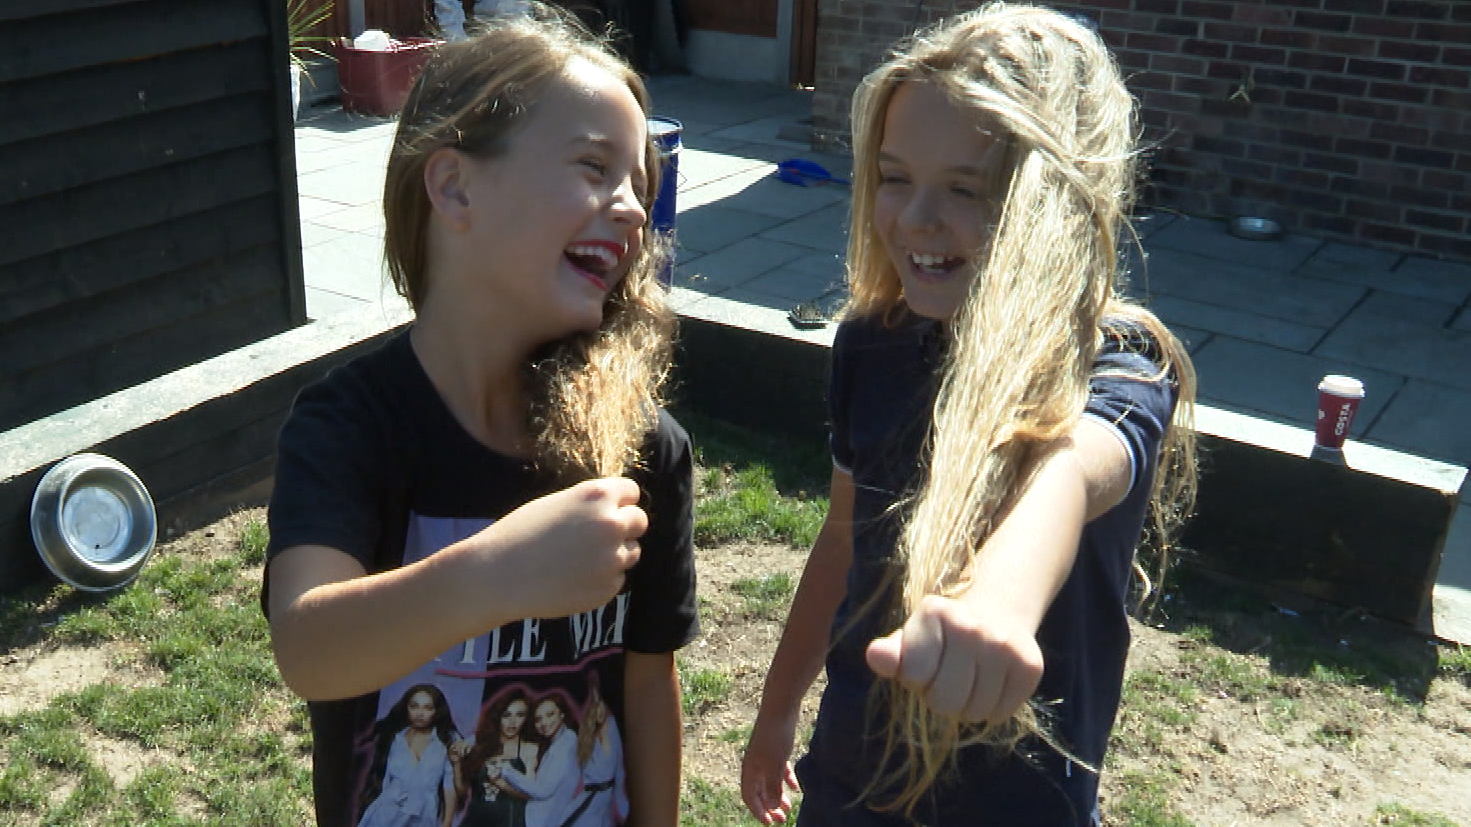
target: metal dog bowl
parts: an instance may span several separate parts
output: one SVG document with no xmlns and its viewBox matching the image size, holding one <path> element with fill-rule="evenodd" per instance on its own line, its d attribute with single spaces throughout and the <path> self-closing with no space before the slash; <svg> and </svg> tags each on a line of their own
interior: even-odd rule
<svg viewBox="0 0 1471 827">
<path fill-rule="evenodd" d="M 1256 217 L 1235 217 L 1228 222 L 1228 230 L 1231 234 L 1241 238 L 1252 240 L 1272 240 L 1278 238 L 1282 233 L 1282 228 L 1279 223 L 1271 219 Z"/>
<path fill-rule="evenodd" d="M 56 577 L 78 589 L 97 592 L 119 588 L 135 578 L 154 549 L 157 527 L 154 504 L 145 486 L 133 472 L 113 458 L 84 452 L 61 460 L 44 475 L 33 496 L 30 522 L 33 540 L 44 563 Z"/>
</svg>

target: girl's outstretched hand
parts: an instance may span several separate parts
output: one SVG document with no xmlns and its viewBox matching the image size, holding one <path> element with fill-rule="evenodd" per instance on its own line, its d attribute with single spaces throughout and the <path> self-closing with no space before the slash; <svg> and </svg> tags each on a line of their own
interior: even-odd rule
<svg viewBox="0 0 1471 827">
<path fill-rule="evenodd" d="M 870 667 L 878 676 L 899 681 L 921 696 L 935 713 L 955 714 L 970 722 L 1004 723 L 1034 692 L 1043 673 L 1043 658 L 1032 628 L 1000 612 L 988 616 L 984 609 L 961 600 L 932 595 L 925 598 L 918 609 L 898 631 L 869 643 L 865 656 Z"/>
<path fill-rule="evenodd" d="M 646 531 L 649 520 L 638 504 L 640 489 L 636 482 L 625 478 L 605 478 L 585 481 L 525 504 L 484 530 L 476 539 L 495 577 L 512 586 L 521 617 L 563 617 L 601 607 L 622 589 L 626 572 L 641 556 L 637 539 Z"/>
<path fill-rule="evenodd" d="M 772 721 L 759 713 L 742 760 L 741 791 L 744 802 L 750 811 L 762 824 L 785 823 L 790 815 L 792 804 L 784 788 L 801 791 L 789 759 L 795 742 L 796 720 Z"/>
</svg>

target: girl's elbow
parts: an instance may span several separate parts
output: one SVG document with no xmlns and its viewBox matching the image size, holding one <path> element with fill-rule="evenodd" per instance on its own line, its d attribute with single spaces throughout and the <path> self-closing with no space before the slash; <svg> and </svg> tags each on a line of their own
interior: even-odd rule
<svg viewBox="0 0 1471 827">
<path fill-rule="evenodd" d="M 273 617 L 271 624 L 271 648 L 279 672 L 283 681 L 292 692 L 309 702 L 333 700 L 341 697 L 340 693 L 333 693 L 330 687 L 323 683 L 319 656 L 314 658 L 307 648 L 299 645 L 289 625 Z"/>
<path fill-rule="evenodd" d="M 308 669 L 290 654 L 289 649 L 284 649 L 273 642 L 273 652 L 278 670 L 285 685 L 295 694 L 307 701 L 325 700 Z"/>
</svg>

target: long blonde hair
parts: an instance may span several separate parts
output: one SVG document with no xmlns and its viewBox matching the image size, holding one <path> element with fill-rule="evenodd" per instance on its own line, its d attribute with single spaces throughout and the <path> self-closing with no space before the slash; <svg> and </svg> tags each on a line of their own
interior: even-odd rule
<svg viewBox="0 0 1471 827">
<path fill-rule="evenodd" d="M 977 554 L 1044 450 L 1071 431 L 1084 409 L 1095 358 L 1106 334 L 1136 341 L 1129 331 L 1144 331 L 1162 356 L 1162 375 L 1177 386 L 1179 403 L 1164 440 L 1153 486 L 1148 535 L 1158 573 L 1163 571 L 1172 539 L 1194 503 L 1195 473 L 1192 416 L 1195 377 L 1186 349 L 1153 314 L 1122 296 L 1118 243 L 1133 202 L 1137 152 L 1134 104 L 1111 57 L 1095 33 L 1059 13 L 1027 5 L 995 3 L 938 23 L 907 40 L 858 88 L 853 102 L 854 192 L 848 255 L 851 315 L 890 316 L 903 306 L 902 288 L 873 222 L 879 156 L 888 104 L 902 83 L 929 83 L 980 125 L 1004 135 L 1005 159 L 997 175 L 999 221 L 986 249 L 971 252 L 984 264 L 952 320 L 918 488 L 901 507 L 903 521 L 896 556 L 892 625 L 913 613 L 927 594 L 960 595 L 971 583 Z M 897 789 L 894 799 L 877 805 L 911 812 L 963 747 L 981 744 L 1010 748 L 1034 733 L 1067 755 L 1027 705 L 1009 721 L 976 725 L 930 711 L 918 695 L 894 681 L 876 684 L 873 705 L 888 708 L 883 766 L 900 768 L 878 773 L 864 794 Z"/>
<path fill-rule="evenodd" d="M 439 148 L 452 147 L 479 158 L 494 158 L 504 153 L 514 132 L 528 121 L 545 87 L 562 79 L 569 63 L 579 58 L 605 70 L 628 86 L 644 113 L 650 113 L 650 99 L 640 77 L 610 46 L 606 37 L 594 36 L 572 14 L 534 3 L 529 14 L 496 18 L 470 40 L 439 46 L 413 87 L 402 112 L 388 164 L 384 190 L 385 255 L 394 285 L 417 312 L 427 296 L 427 225 L 432 211 L 422 176 L 429 157 Z M 674 317 L 656 277 L 667 254 L 667 244 L 646 224 L 642 254 L 606 299 L 603 322 L 598 330 L 568 338 L 534 354 L 525 367 L 532 402 L 528 418 L 539 466 L 563 480 L 621 474 L 635 463 L 644 436 L 653 425 L 671 358 Z M 643 151 L 647 182 L 639 198 L 648 210 L 659 187 L 659 153 L 651 140 Z"/>
</svg>

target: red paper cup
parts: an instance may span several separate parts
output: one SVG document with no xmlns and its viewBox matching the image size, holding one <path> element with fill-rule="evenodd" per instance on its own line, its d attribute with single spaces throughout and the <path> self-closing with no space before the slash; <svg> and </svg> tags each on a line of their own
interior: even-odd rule
<svg viewBox="0 0 1471 827">
<path fill-rule="evenodd" d="M 1318 403 L 1316 429 L 1316 444 L 1322 447 L 1341 450 L 1354 417 L 1365 393 L 1363 384 L 1360 380 L 1340 375 L 1328 375 L 1318 384 Z"/>
</svg>

